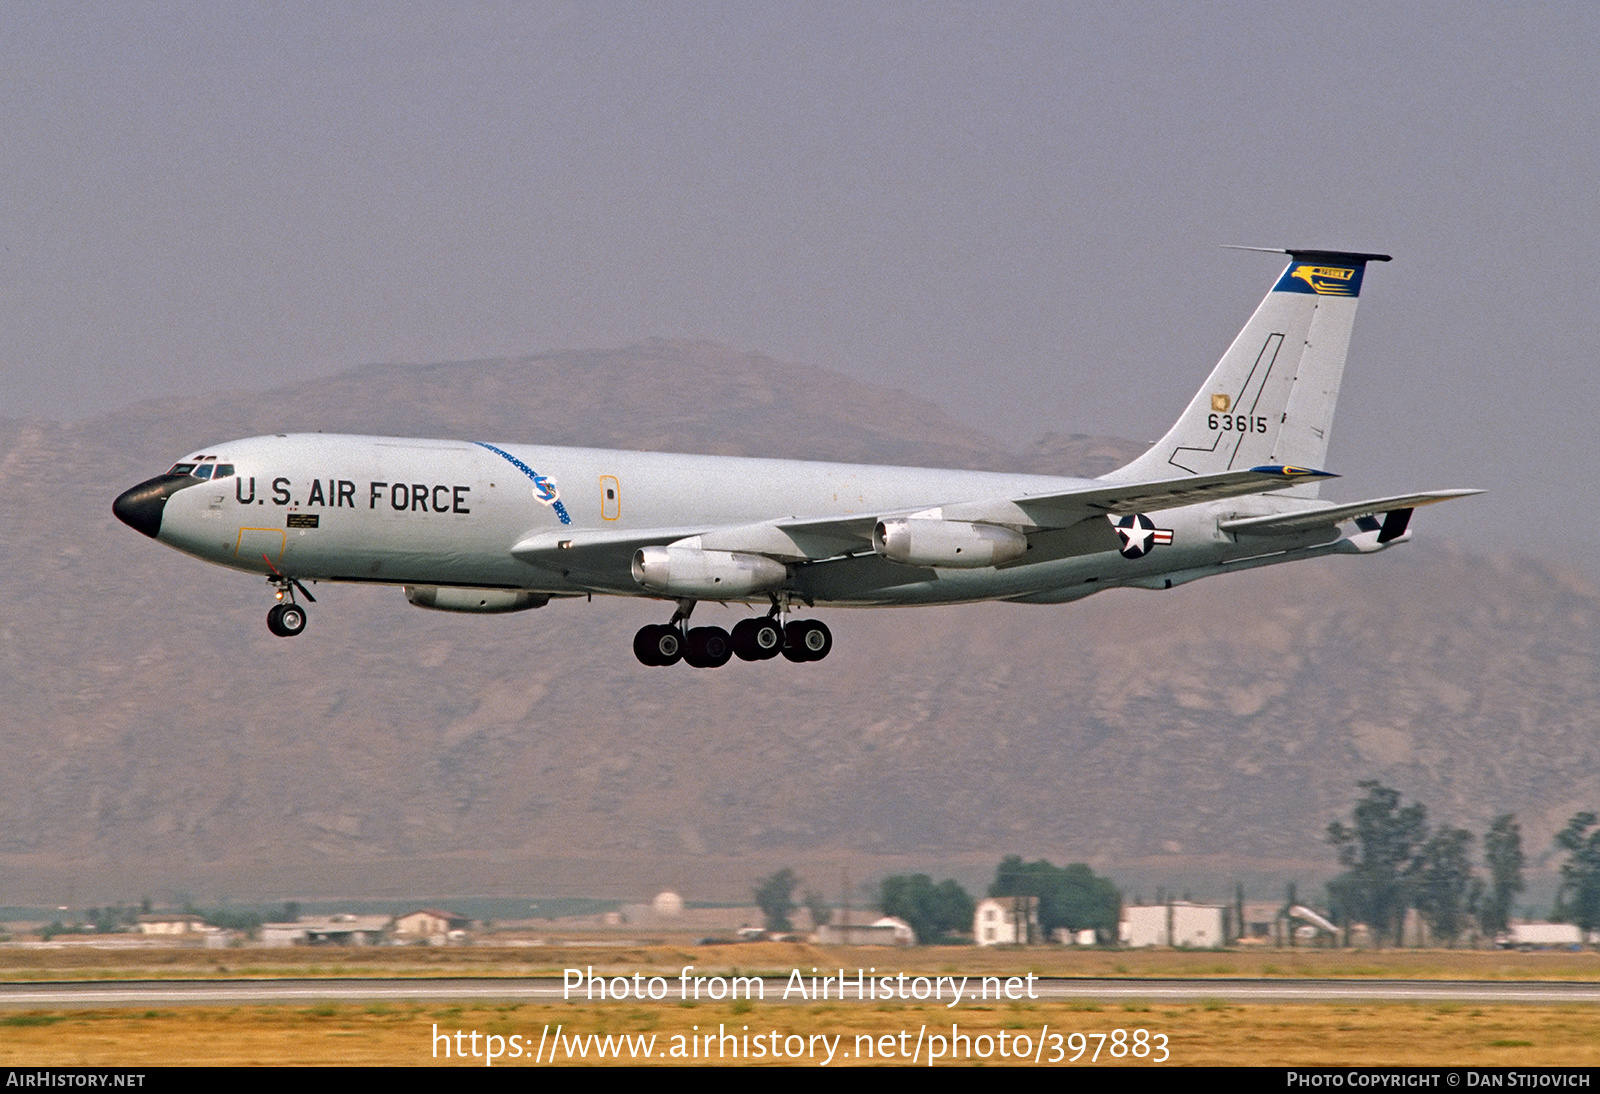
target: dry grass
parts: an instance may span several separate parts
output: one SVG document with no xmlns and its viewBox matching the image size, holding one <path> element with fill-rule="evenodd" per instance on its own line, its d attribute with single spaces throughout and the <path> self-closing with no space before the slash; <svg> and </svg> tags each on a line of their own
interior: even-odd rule
<svg viewBox="0 0 1600 1094">
<path fill-rule="evenodd" d="M 459 1065 L 475 1061 L 434 1055 L 434 1029 L 518 1038 L 527 1055 L 500 1063 L 527 1066 L 546 1026 L 571 1034 L 655 1034 L 657 1054 L 706 1030 L 841 1038 L 835 1064 L 857 1062 L 855 1037 L 908 1033 L 908 1051 L 922 1028 L 949 1036 L 952 1021 L 968 1036 L 1028 1036 L 1037 1048 L 1041 1029 L 1059 1035 L 1141 1029 L 1167 1035 L 1172 1065 L 1600 1065 L 1600 1008 L 1580 1005 L 1351 1004 L 1091 1004 L 1079 1002 L 944 1006 L 872 1002 L 797 1004 L 774 1003 L 402 1004 L 0 1011 L 0 1066 L 142 1066 L 196 1064 Z M 567 967 L 674 977 L 685 964 L 702 974 L 876 969 L 881 973 L 1143 977 L 1309 977 L 1513 980 L 1600 980 L 1600 955 L 1389 951 L 1210 952 L 923 949 L 905 951 L 823 949 L 802 944 L 610 946 L 583 944 L 539 949 L 143 950 L 118 953 L 81 948 L 41 951 L 0 947 L 0 977 L 11 980 L 205 977 L 558 975 Z M 742 1058 L 688 1057 L 684 1063 L 772 1063 Z M 1070 1055 L 1067 1043 L 1045 1039 L 1044 1062 L 1060 1047 Z M 989 1066 L 1006 1063 L 991 1040 Z"/>
<path fill-rule="evenodd" d="M 684 964 L 704 972 L 763 972 L 786 976 L 792 968 L 829 970 L 877 967 L 921 974 L 951 973 L 1096 977 L 1187 977 L 1363 978 L 1502 980 L 1600 980 L 1600 953 L 1522 953 L 1495 951 L 1397 950 L 1083 951 L 1050 947 L 1028 948 L 927 947 L 911 949 L 819 947 L 801 943 L 722 945 L 615 945 L 574 943 L 536 947 L 239 948 L 226 950 L 174 947 L 115 951 L 70 944 L 54 950 L 0 946 L 0 980 L 319 976 L 559 976 L 564 968 L 593 966 L 597 973 L 676 973 Z"/>
<path fill-rule="evenodd" d="M 799 1007 L 756 1003 L 751 1005 L 581 1007 L 568 1004 L 477 1006 L 400 1005 L 214 1008 L 19 1012 L 0 1017 L 0 1066 L 303 1065 L 482 1065 L 484 1059 L 460 1058 L 435 1054 L 434 1032 L 496 1034 L 525 1048 L 523 1059 L 501 1059 L 501 1066 L 528 1066 L 545 1026 L 571 1034 L 654 1033 L 657 1054 L 671 1050 L 675 1038 L 724 1029 L 736 1035 L 842 1036 L 835 1064 L 858 1064 L 855 1037 L 907 1033 L 907 1050 L 914 1046 L 920 1027 L 948 1036 L 955 1021 L 964 1035 L 1030 1036 L 1036 1048 L 1041 1028 L 1061 1034 L 1139 1029 L 1167 1034 L 1172 1065 L 1434 1065 L 1596 1066 L 1600 1060 L 1600 1013 L 1589 1007 L 1367 1005 L 1360 1006 L 1293 1005 L 1099 1006 L 1040 1004 L 949 1010 L 935 1006 L 859 1004 Z M 681 1063 L 771 1064 L 772 1059 L 706 1059 L 703 1055 Z M 1102 1049 L 1100 1062 L 1152 1066 L 1129 1057 L 1115 1061 Z M 1020 1062 L 1001 1059 L 991 1041 L 988 1066 Z M 1049 1062 L 1059 1042 L 1046 1038 L 1043 1057 Z"/>
</svg>

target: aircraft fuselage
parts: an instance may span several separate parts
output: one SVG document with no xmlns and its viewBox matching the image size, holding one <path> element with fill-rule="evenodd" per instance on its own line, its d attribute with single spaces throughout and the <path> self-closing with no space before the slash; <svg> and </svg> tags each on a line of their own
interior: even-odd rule
<svg viewBox="0 0 1600 1094">
<path fill-rule="evenodd" d="M 235 440 L 200 453 L 233 474 L 194 483 L 166 497 L 155 539 L 207 561 L 254 574 L 284 573 L 303 580 L 526 590 L 553 595 L 655 595 L 623 571 L 597 574 L 590 566 L 562 567 L 560 557 L 523 561 L 511 551 L 529 537 L 642 532 L 661 542 L 784 517 L 804 518 L 864 516 L 936 506 L 952 498 L 1052 494 L 1099 485 L 1094 480 L 1004 473 L 361 436 L 301 434 Z M 936 604 L 1044 594 L 1088 594 L 1096 589 L 1260 554 L 1261 542 L 1241 545 L 1215 528 L 1219 517 L 1269 510 L 1244 498 L 1159 513 L 1161 528 L 1172 530 L 1172 541 L 1136 559 L 1125 558 L 1110 520 L 1040 534 L 1024 563 L 973 570 L 905 566 L 866 552 L 832 559 L 827 567 L 798 565 L 786 590 L 809 603 L 831 605 Z M 1277 551 L 1313 545 L 1325 535 L 1273 544 Z"/>
</svg>

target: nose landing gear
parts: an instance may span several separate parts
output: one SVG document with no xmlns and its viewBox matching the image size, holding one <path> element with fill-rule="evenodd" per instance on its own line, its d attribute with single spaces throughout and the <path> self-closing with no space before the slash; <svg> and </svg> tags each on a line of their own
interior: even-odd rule
<svg viewBox="0 0 1600 1094">
<path fill-rule="evenodd" d="M 275 586 L 278 603 L 268 612 L 267 625 L 270 632 L 277 637 L 292 637 L 301 633 L 307 625 L 307 613 L 295 600 L 296 590 L 309 602 L 315 603 L 315 598 L 299 581 L 280 572 L 266 559 L 273 572 L 268 578 L 269 584 Z"/>
</svg>

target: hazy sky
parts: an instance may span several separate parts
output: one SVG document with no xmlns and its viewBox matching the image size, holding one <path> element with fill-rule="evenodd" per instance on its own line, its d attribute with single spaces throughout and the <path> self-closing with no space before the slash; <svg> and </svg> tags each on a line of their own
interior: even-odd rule
<svg viewBox="0 0 1600 1094">
<path fill-rule="evenodd" d="M 1015 446 L 1053 429 L 1153 439 L 1180 409 L 1279 270 L 1272 257 L 1219 250 L 1220 243 L 1389 251 L 1397 260 L 1368 272 L 1330 465 L 1348 478 L 1324 493 L 1344 500 L 1416 488 L 1486 486 L 1492 497 L 1440 507 L 1417 526 L 1457 541 L 1584 563 L 1600 528 L 1594 328 L 1600 291 L 1584 256 L 1600 253 L 1600 4 L 973 4 L 43 4 L 18 1 L 0 7 L 1 323 L 6 416 L 79 418 L 174 389 L 262 388 L 374 361 L 433 361 L 628 344 L 650 336 L 701 337 L 915 391 Z"/>
</svg>

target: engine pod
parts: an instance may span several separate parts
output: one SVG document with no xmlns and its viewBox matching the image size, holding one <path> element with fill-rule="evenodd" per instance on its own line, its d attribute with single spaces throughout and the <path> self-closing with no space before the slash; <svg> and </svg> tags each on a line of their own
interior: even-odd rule
<svg viewBox="0 0 1600 1094">
<path fill-rule="evenodd" d="M 707 599 L 737 599 L 777 589 L 786 581 L 789 572 L 784 564 L 763 555 L 668 545 L 644 547 L 635 553 L 631 569 L 636 582 L 652 592 Z"/>
<path fill-rule="evenodd" d="M 987 524 L 912 518 L 895 518 L 878 522 L 874 528 L 873 545 L 875 552 L 885 558 L 901 564 L 944 568 L 974 569 L 999 565 L 1019 559 L 1027 550 L 1027 536 L 1008 528 Z"/>
</svg>

